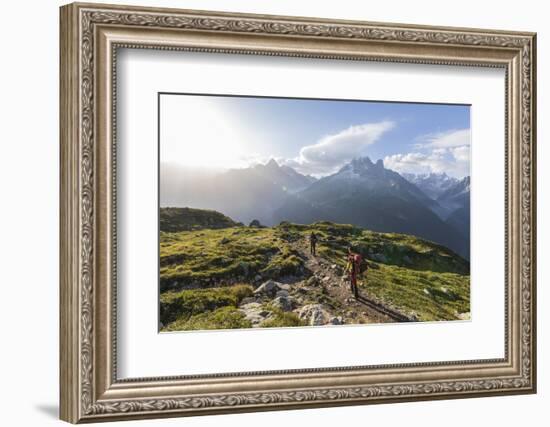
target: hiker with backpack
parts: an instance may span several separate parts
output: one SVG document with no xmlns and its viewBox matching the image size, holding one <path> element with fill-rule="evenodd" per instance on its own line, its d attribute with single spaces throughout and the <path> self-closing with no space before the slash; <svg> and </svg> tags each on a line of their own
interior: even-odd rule
<svg viewBox="0 0 550 427">
<path fill-rule="evenodd" d="M 310 244 L 310 251 L 311 255 L 316 256 L 316 246 L 318 239 L 316 234 L 312 231 L 309 238 Z"/>
<path fill-rule="evenodd" d="M 360 254 L 354 253 L 351 246 L 348 249 L 348 253 L 346 270 L 349 276 L 351 291 L 356 299 L 359 297 L 357 282 L 358 277 L 362 272 L 362 258 Z"/>
</svg>

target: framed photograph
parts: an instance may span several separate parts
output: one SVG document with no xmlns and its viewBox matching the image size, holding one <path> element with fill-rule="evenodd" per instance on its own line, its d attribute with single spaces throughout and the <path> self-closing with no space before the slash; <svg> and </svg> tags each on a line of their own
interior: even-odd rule
<svg viewBox="0 0 550 427">
<path fill-rule="evenodd" d="M 529 393 L 536 392 L 536 331 L 535 34 L 529 33 L 89 4 L 73 4 L 61 7 L 61 216 L 60 351 L 61 419 L 74 423 L 85 422 Z"/>
</svg>

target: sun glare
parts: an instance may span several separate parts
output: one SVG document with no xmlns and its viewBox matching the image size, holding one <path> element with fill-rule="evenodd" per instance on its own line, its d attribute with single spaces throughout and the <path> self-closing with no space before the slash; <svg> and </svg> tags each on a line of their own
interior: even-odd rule
<svg viewBox="0 0 550 427">
<path fill-rule="evenodd" d="M 203 167 L 214 168 L 233 168 L 246 166 L 246 154 L 244 147 L 247 137 L 244 129 L 230 117 L 230 113 L 218 104 L 206 98 L 181 95 L 183 96 L 166 96 L 161 98 L 161 132 L 160 157 L 162 162 L 178 163 L 182 165 L 197 168 Z"/>
</svg>

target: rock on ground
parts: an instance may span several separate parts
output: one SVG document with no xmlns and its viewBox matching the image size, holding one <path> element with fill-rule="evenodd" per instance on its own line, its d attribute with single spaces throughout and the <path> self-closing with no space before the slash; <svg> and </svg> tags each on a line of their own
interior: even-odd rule
<svg viewBox="0 0 550 427">
<path fill-rule="evenodd" d="M 244 305 L 251 303 L 253 303 L 257 302 L 255 297 L 246 297 L 245 298 L 244 297 L 240 303 L 241 306 Z"/>
<path fill-rule="evenodd" d="M 285 289 L 280 289 L 282 290 L 277 291 L 275 296 L 278 297 L 289 297 L 289 291 Z"/>
<path fill-rule="evenodd" d="M 300 308 L 297 313 L 300 319 L 307 321 L 309 325 L 314 326 L 327 324 L 331 317 L 321 304 L 309 304 Z"/>
<path fill-rule="evenodd" d="M 271 297 L 275 296 L 277 292 L 283 288 L 282 284 L 273 280 L 268 280 L 259 286 L 254 292 L 255 295 L 266 295 Z"/>
<path fill-rule="evenodd" d="M 340 325 L 344 324 L 344 322 L 342 316 L 334 316 L 336 317 L 332 317 L 329 319 L 329 323 L 333 325 Z"/>
<path fill-rule="evenodd" d="M 256 302 L 245 304 L 240 306 L 239 309 L 251 323 L 253 327 L 259 327 L 260 323 L 272 317 L 272 313 L 264 309 L 261 304 Z"/>
<path fill-rule="evenodd" d="M 281 309 L 281 310 L 286 312 L 290 311 L 294 308 L 295 304 L 294 300 L 292 297 L 286 296 L 278 296 L 271 303 L 273 307 Z"/>
<path fill-rule="evenodd" d="M 315 286 L 319 284 L 319 279 L 318 277 L 314 275 L 307 279 L 306 284 L 308 286 Z"/>
</svg>

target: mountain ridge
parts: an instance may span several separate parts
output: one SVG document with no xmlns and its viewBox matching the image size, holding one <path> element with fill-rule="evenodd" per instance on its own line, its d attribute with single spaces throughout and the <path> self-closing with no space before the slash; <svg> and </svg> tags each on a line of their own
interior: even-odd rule
<svg viewBox="0 0 550 427">
<path fill-rule="evenodd" d="M 470 177 L 468 176 L 458 182 L 442 194 L 439 197 L 437 201 L 445 209 L 450 212 L 445 219 L 447 223 L 451 225 L 456 229 L 463 233 L 470 234 Z"/>
<path fill-rule="evenodd" d="M 432 175 L 431 179 L 440 178 L 455 184 L 446 188 L 437 199 L 431 198 L 415 184 L 393 170 L 385 168 L 382 159 L 374 162 L 368 157 L 360 157 L 352 160 L 340 168 L 336 173 L 317 179 L 299 173 L 289 166 L 280 165 L 274 158 L 265 163 L 242 169 L 232 169 L 211 177 L 202 177 L 196 182 L 183 181 L 175 197 L 160 199 L 165 203 L 174 206 L 195 206 L 219 211 L 246 224 L 255 219 L 266 225 L 271 226 L 287 220 L 306 224 L 321 220 L 329 220 L 338 223 L 349 223 L 383 232 L 400 232 L 414 235 L 440 243 L 469 259 L 469 204 L 469 192 L 452 191 L 456 184 L 453 179 Z"/>
<path fill-rule="evenodd" d="M 385 168 L 381 159 L 375 163 L 366 156 L 351 161 L 334 174 L 320 179 L 304 190 L 286 199 L 285 204 L 274 213 L 277 220 L 286 220 L 306 224 L 321 220 L 327 220 L 339 223 L 349 223 L 381 232 L 396 232 L 410 234 L 443 244 L 465 257 L 469 258 L 469 236 L 463 236 L 453 227 L 445 222 L 433 211 L 437 204 L 412 183 L 393 170 Z"/>
<path fill-rule="evenodd" d="M 435 200 L 442 194 L 451 187 L 456 184 L 459 180 L 453 177 L 448 176 L 445 172 L 439 173 L 435 173 L 422 173 L 418 174 L 410 173 L 402 173 L 401 175 L 410 182 L 414 184 L 429 197 Z"/>
</svg>

